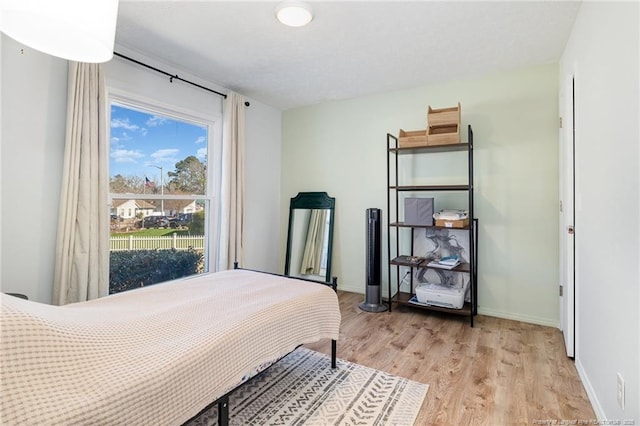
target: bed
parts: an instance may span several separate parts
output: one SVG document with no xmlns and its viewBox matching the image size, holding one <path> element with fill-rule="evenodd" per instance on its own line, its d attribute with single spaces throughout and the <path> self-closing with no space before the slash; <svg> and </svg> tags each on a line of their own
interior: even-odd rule
<svg viewBox="0 0 640 426">
<path fill-rule="evenodd" d="M 329 286 L 271 274 L 239 269 L 196 276 L 186 280 L 158 284 L 86 302 L 57 306 L 37 303 L 2 294 L 2 309 L 0 319 L 0 419 L 5 425 L 80 424 L 119 425 L 131 424 L 181 425 L 215 402 L 219 405 L 221 423 L 228 421 L 227 395 L 235 388 L 300 345 L 324 339 L 332 339 L 333 361 L 341 318 L 335 291 Z"/>
</svg>

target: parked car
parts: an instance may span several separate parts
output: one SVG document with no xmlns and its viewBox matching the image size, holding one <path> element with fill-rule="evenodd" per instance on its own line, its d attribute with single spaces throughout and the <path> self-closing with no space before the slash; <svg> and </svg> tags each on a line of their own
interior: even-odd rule
<svg viewBox="0 0 640 426">
<path fill-rule="evenodd" d="M 169 219 L 165 216 L 147 216 L 142 219 L 142 228 L 165 228 L 169 227 Z"/>
<path fill-rule="evenodd" d="M 183 213 L 171 218 L 169 218 L 169 226 L 172 228 L 179 228 L 184 226 L 188 226 L 193 220 L 193 214 L 191 213 Z"/>
</svg>

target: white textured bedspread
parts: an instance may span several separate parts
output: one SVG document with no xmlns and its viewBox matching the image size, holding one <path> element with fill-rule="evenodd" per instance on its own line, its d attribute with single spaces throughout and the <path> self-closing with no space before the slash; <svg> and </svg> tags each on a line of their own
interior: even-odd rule
<svg viewBox="0 0 640 426">
<path fill-rule="evenodd" d="M 197 276 L 187 280 L 154 285 L 90 301 L 58 307 L 1 295 L 2 305 L 0 320 L 0 425 L 180 425 L 241 382 L 244 375 L 264 363 L 280 358 L 299 345 L 325 338 L 337 339 L 341 320 L 336 293 L 329 286 L 244 270 L 233 270 Z"/>
</svg>

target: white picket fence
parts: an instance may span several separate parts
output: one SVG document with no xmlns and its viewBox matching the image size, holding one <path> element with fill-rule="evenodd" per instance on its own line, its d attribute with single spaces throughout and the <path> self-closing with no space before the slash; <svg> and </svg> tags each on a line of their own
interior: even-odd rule
<svg viewBox="0 0 640 426">
<path fill-rule="evenodd" d="M 167 236 L 110 236 L 110 251 L 152 250 L 156 249 L 163 250 L 175 249 L 176 250 L 187 250 L 189 249 L 204 250 L 204 236 L 181 236 L 174 234 Z"/>
</svg>

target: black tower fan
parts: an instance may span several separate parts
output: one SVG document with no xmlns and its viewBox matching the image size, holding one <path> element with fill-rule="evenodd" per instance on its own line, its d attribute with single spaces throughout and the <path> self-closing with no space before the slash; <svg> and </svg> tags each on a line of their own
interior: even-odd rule
<svg viewBox="0 0 640 426">
<path fill-rule="evenodd" d="M 370 208 L 366 210 L 367 227 L 366 232 L 366 286 L 365 301 L 359 305 L 360 309 L 369 312 L 382 312 L 387 310 L 387 306 L 382 304 L 381 295 L 381 223 L 382 217 L 381 210 L 377 208 Z"/>
</svg>

